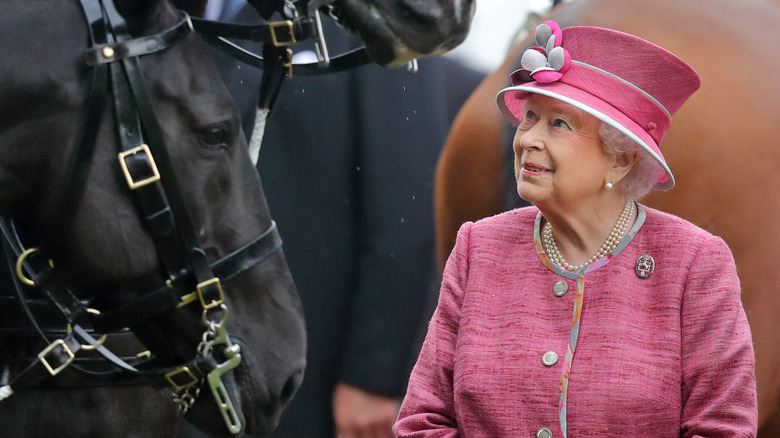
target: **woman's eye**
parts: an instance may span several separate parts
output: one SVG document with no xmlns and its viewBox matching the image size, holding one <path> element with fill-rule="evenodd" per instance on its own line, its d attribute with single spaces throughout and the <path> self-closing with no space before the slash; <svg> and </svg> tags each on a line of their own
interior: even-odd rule
<svg viewBox="0 0 780 438">
<path fill-rule="evenodd" d="M 534 122 L 536 117 L 535 118 L 535 114 L 531 111 L 527 111 L 524 116 L 522 120 L 519 121 L 519 127 L 527 127 L 531 126 Z"/>
<path fill-rule="evenodd" d="M 219 122 L 202 128 L 199 135 L 201 141 L 205 146 L 213 148 L 227 148 L 231 141 L 231 131 L 229 123 L 225 122 Z"/>
<path fill-rule="evenodd" d="M 564 128 L 569 128 L 569 126 L 567 122 L 565 120 L 561 119 L 556 119 L 553 124 L 555 127 Z"/>
</svg>

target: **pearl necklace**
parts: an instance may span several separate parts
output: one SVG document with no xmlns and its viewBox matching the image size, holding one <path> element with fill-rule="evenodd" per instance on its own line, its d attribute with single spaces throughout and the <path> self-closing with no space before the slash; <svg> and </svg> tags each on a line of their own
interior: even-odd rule
<svg viewBox="0 0 780 438">
<path fill-rule="evenodd" d="M 551 224 L 547 222 L 544 227 L 543 232 L 543 239 L 548 257 L 550 261 L 568 271 L 575 271 L 583 268 L 600 259 L 610 253 L 615 249 L 630 225 L 630 220 L 633 214 L 634 200 L 629 200 L 626 204 L 618 220 L 610 234 L 595 255 L 589 258 L 585 263 L 575 266 L 566 262 L 559 250 L 555 241 Z"/>
</svg>

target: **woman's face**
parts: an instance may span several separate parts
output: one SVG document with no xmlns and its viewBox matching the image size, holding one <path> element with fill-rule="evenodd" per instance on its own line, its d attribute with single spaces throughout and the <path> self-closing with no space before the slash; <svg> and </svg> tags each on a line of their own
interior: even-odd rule
<svg viewBox="0 0 780 438">
<path fill-rule="evenodd" d="M 593 116 L 564 102 L 538 94 L 531 94 L 525 103 L 523 118 L 518 126 L 514 140 L 515 172 L 518 193 L 524 199 L 537 205 L 562 206 L 591 199 L 602 191 L 614 158 L 604 150 L 599 134 L 600 121 Z"/>
</svg>

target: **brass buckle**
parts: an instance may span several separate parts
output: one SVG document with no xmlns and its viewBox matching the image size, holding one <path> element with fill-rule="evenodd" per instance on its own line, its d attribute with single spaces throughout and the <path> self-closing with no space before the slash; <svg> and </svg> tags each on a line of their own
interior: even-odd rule
<svg viewBox="0 0 780 438">
<path fill-rule="evenodd" d="M 136 189 L 160 180 L 160 174 L 157 167 L 148 145 L 142 143 L 141 145 L 118 154 L 121 167 L 129 187 L 132 191 Z M 139 181 L 135 181 L 129 171 L 125 159 L 127 156 L 134 155 L 141 152 L 145 153 L 148 157 L 150 165 L 152 169 L 153 175 Z"/>
<path fill-rule="evenodd" d="M 23 267 L 25 260 L 32 254 L 38 251 L 38 248 L 29 248 L 22 253 L 17 260 L 15 266 L 17 275 L 20 281 L 24 284 L 31 287 L 35 287 L 36 283 L 25 275 Z M 50 267 L 53 268 L 54 264 L 51 258 L 48 262 Z"/>
<path fill-rule="evenodd" d="M 48 371 L 51 376 L 55 376 L 68 366 L 74 359 L 75 355 L 68 346 L 62 339 L 58 339 L 45 348 L 45 349 L 38 354 L 38 358 Z M 62 364 L 55 368 L 51 366 L 45 356 L 51 352 L 59 346 L 68 356 L 68 359 L 63 362 Z"/>
<path fill-rule="evenodd" d="M 271 36 L 273 45 L 276 47 L 284 47 L 289 46 L 296 43 L 297 41 L 294 34 L 293 23 L 291 20 L 286 20 L 282 21 L 271 22 L 269 25 L 269 29 Z M 276 31 L 277 28 L 285 28 L 289 34 L 289 40 L 285 41 L 281 41 L 277 36 Z"/>
<path fill-rule="evenodd" d="M 212 279 L 202 282 L 197 285 L 197 291 L 202 307 L 207 310 L 218 306 L 224 303 L 224 293 L 222 288 L 221 283 L 218 277 L 213 277 Z M 219 294 L 219 300 L 213 300 L 209 303 L 205 303 L 205 298 L 203 292 L 203 290 L 207 287 L 214 285 L 215 283 Z"/>
<path fill-rule="evenodd" d="M 166 374 L 165 377 L 174 388 L 175 390 L 180 391 L 190 387 L 196 384 L 199 380 L 185 365 L 179 368 Z M 189 381 L 181 383 L 177 383 L 177 379 L 178 375 L 189 379 Z"/>
</svg>

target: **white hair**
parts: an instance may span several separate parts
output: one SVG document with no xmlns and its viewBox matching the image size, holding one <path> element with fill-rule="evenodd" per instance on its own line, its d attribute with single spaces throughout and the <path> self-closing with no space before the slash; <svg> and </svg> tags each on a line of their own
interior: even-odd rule
<svg viewBox="0 0 780 438">
<path fill-rule="evenodd" d="M 635 154 L 637 158 L 632 168 L 626 176 L 619 181 L 617 185 L 626 200 L 632 199 L 637 200 L 645 196 L 651 192 L 656 182 L 657 176 L 661 170 L 661 166 L 656 161 L 644 148 L 624 134 L 605 122 L 601 122 L 599 129 L 599 134 L 606 152 L 616 157 Z"/>
</svg>

